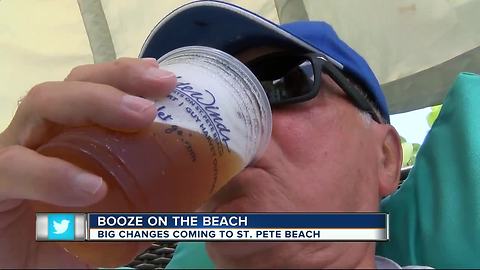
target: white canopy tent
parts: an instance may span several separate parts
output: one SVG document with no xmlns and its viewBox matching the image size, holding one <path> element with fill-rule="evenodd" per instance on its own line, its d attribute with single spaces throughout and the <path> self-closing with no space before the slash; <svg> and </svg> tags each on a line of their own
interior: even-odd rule
<svg viewBox="0 0 480 270">
<path fill-rule="evenodd" d="M 377 0 L 270 0 L 238 1 L 231 2 L 258 13 L 275 22 L 288 22 L 294 20 L 324 20 L 333 25 L 340 37 L 366 58 L 382 84 L 388 100 L 392 114 L 439 104 L 458 73 L 464 71 L 480 73 L 480 35 L 475 27 L 480 24 L 480 17 L 476 15 L 480 9 L 480 1 L 472 0 L 397 0 L 393 1 Z M 0 130 L 4 129 L 13 115 L 19 99 L 35 84 L 48 80 L 62 80 L 75 65 L 105 61 L 124 56 L 136 57 L 145 38 L 158 21 L 175 8 L 189 1 L 169 0 L 77 0 L 60 1 L 54 0 L 0 0 Z"/>
</svg>

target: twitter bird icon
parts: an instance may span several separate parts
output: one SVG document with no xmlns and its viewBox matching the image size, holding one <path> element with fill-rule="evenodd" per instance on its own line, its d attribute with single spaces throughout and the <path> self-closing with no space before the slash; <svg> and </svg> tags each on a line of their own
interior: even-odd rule
<svg viewBox="0 0 480 270">
<path fill-rule="evenodd" d="M 48 240 L 56 240 L 63 241 L 74 240 L 75 229 L 74 226 L 75 222 L 75 218 L 74 214 L 48 214 Z"/>
<path fill-rule="evenodd" d="M 62 234 L 66 232 L 68 228 L 70 221 L 71 220 L 64 219 L 59 223 L 54 220 L 53 221 L 53 226 L 55 231 L 52 233 L 57 234 Z"/>
</svg>

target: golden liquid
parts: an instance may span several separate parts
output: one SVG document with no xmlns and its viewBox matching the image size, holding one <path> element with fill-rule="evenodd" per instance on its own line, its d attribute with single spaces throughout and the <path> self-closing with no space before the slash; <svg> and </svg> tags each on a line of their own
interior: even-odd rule
<svg viewBox="0 0 480 270">
<path fill-rule="evenodd" d="M 112 143 L 106 148 L 122 161 L 109 168 L 100 166 L 91 156 L 79 154 L 79 152 L 59 144 L 52 143 L 50 147 L 43 147 L 38 150 L 42 154 L 61 158 L 103 177 L 108 186 L 107 196 L 97 204 L 84 208 L 59 207 L 37 202 L 33 202 L 36 212 L 191 212 L 195 210 L 225 184 L 246 165 L 237 153 L 225 151 L 221 156 L 203 134 L 173 126 L 155 123 L 148 132 L 144 132 L 137 134 L 128 134 L 103 130 L 98 128 L 84 128 L 68 139 L 71 144 L 81 146 L 82 136 L 83 132 L 89 133 L 89 138 L 99 138 L 107 144 Z M 149 243 L 129 242 L 59 242 L 58 244 L 65 248 L 73 255 L 93 267 L 115 267 L 127 264 L 144 249 L 148 247 Z M 133 195 L 119 185 L 125 179 L 115 179 L 110 172 L 120 169 L 127 170 L 136 176 L 134 180 L 141 192 Z M 101 155 L 105 153 L 94 147 L 97 153 L 89 153 L 93 155 Z M 216 159 L 212 158 L 212 149 L 215 149 Z"/>
</svg>

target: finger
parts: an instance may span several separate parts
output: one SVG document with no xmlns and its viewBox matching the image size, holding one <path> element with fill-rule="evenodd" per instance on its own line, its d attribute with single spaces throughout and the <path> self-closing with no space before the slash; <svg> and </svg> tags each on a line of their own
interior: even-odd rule
<svg viewBox="0 0 480 270">
<path fill-rule="evenodd" d="M 6 138 L 13 138 L 8 145 L 18 144 L 33 148 L 43 143 L 51 137 L 62 131 L 62 126 L 74 127 L 95 125 L 118 131 L 133 132 L 148 127 L 155 117 L 156 110 L 152 101 L 135 96 L 129 95 L 111 86 L 85 82 L 77 82 L 49 82 L 40 84 L 34 87 L 24 99 L 19 108 L 11 124 L 2 136 Z"/>
<path fill-rule="evenodd" d="M 28 108 L 42 118 L 56 123 L 68 126 L 81 126 L 94 124 L 117 130 L 135 130 L 143 128 L 151 124 L 155 116 L 155 111 L 154 102 L 140 97 L 129 95 L 111 86 L 86 82 L 49 82 L 37 86 L 31 91 L 22 105 Z"/>
<path fill-rule="evenodd" d="M 24 138 L 39 138 L 51 133 L 52 125 L 46 125 L 51 122 L 62 125 L 73 127 L 95 125 L 119 131 L 135 131 L 148 127 L 155 117 L 156 110 L 152 101 L 123 93 L 119 90 L 110 86 L 86 82 L 47 82 L 34 87 L 24 99 L 9 129 L 15 133 L 9 135 L 19 139 L 16 143 L 32 147 L 32 143 L 27 143 Z"/>
<path fill-rule="evenodd" d="M 133 95 L 151 98 L 155 98 L 167 96 L 175 87 L 176 79 L 175 75 L 168 71 L 159 68 L 158 63 L 152 58 L 139 59 L 133 58 L 121 58 L 111 62 L 85 65 L 74 68 L 65 80 L 70 81 L 87 81 L 96 83 L 109 85 Z"/>
<path fill-rule="evenodd" d="M 0 200 L 13 199 L 23 199 L 36 200 L 57 205 L 75 207 L 91 205 L 99 201 L 106 195 L 107 187 L 104 181 L 99 177 L 91 174 L 65 161 L 55 158 L 45 157 L 30 149 L 19 146 L 10 146 L 0 150 Z"/>
</svg>

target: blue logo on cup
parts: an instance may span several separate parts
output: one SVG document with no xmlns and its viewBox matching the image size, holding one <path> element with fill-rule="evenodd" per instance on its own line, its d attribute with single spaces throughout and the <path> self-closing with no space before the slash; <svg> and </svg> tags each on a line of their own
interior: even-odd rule
<svg viewBox="0 0 480 270">
<path fill-rule="evenodd" d="M 74 214 L 48 214 L 48 240 L 74 240 L 75 217 Z"/>
</svg>

